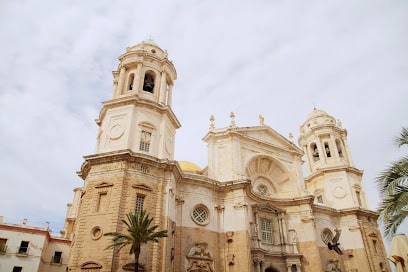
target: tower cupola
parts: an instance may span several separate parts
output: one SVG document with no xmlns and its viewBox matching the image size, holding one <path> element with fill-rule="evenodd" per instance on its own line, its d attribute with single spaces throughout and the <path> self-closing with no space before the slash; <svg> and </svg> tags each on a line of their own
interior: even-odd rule
<svg viewBox="0 0 408 272">
<path fill-rule="evenodd" d="M 103 107 L 96 122 L 100 126 L 97 139 L 96 153 L 101 153 L 124 150 L 129 150 L 162 159 L 174 159 L 174 144 L 176 129 L 181 126 L 171 108 L 173 83 L 177 76 L 174 65 L 168 59 L 168 54 L 152 41 L 145 41 L 128 48 L 119 58 L 118 70 L 113 72 L 114 84 L 112 99 L 103 103 Z"/>
<path fill-rule="evenodd" d="M 351 157 L 348 151 L 347 138 L 347 130 L 343 128 L 341 122 L 337 120 L 322 110 L 314 109 L 309 115 L 304 123 L 300 128 L 301 134 L 299 138 L 299 144 L 302 148 L 305 154 L 309 172 L 312 173 L 318 169 L 345 166 L 353 166 Z"/>
</svg>

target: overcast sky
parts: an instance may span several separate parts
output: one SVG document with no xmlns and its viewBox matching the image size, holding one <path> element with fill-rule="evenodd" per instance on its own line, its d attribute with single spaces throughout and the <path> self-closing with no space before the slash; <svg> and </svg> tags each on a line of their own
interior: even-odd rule
<svg viewBox="0 0 408 272">
<path fill-rule="evenodd" d="M 112 92 L 112 71 L 117 69 L 118 58 L 127 47 L 151 38 L 162 48 L 167 50 L 177 70 L 178 78 L 175 82 L 173 97 L 173 110 L 182 124 L 176 135 L 176 159 L 192 161 L 202 167 L 207 166 L 207 150 L 202 138 L 208 131 L 210 114 L 214 114 L 216 127 L 229 126 L 229 113 L 234 111 L 237 126 L 258 125 L 258 115 L 262 114 L 267 124 L 285 137 L 292 131 L 297 144 L 299 129 L 314 106 L 341 120 L 348 133 L 348 140 L 355 166 L 364 171 L 363 185 L 368 195 L 371 208 L 375 209 L 379 201 L 373 180 L 388 164 L 407 153 L 407 149 L 399 149 L 393 145 L 393 139 L 408 122 L 408 0 L 310 1 L 103 1 L 60 0 L 56 1 L 13 0 L 0 2 L 0 189 L 0 215 L 11 220 L 28 219 L 30 223 L 42 224 L 49 220 L 54 231 L 59 231 L 63 225 L 67 203 L 72 201 L 74 188 L 82 186 L 82 181 L 76 174 L 83 161 L 82 156 L 93 154 L 96 141 L 97 127 L 94 121 L 98 116 L 102 102 L 110 99 Z"/>
</svg>

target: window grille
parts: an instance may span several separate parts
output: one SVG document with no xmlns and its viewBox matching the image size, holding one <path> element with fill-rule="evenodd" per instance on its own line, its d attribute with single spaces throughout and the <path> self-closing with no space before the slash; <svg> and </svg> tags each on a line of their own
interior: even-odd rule
<svg viewBox="0 0 408 272">
<path fill-rule="evenodd" d="M 272 243 L 272 223 L 270 220 L 262 219 L 261 222 L 261 239 L 264 241 Z"/>
<path fill-rule="evenodd" d="M 135 209 L 137 213 L 141 213 L 143 210 L 145 196 L 141 195 L 137 195 L 136 200 L 136 205 Z"/>
</svg>

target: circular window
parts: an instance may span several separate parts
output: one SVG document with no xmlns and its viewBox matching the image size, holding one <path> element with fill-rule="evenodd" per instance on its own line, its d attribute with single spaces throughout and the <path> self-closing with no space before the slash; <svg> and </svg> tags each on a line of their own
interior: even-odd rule
<svg viewBox="0 0 408 272">
<path fill-rule="evenodd" d="M 98 226 L 94 227 L 91 231 L 91 233 L 92 239 L 96 240 L 100 238 L 101 238 L 102 234 L 102 231 L 100 227 Z"/>
<path fill-rule="evenodd" d="M 259 194 L 263 196 L 266 196 L 268 192 L 268 190 L 266 186 L 264 185 L 259 185 L 257 189 Z"/>
<path fill-rule="evenodd" d="M 323 241 L 326 245 L 333 240 L 333 236 L 332 232 L 328 229 L 327 228 L 323 230 L 321 237 Z"/>
<path fill-rule="evenodd" d="M 206 225 L 208 222 L 208 217 L 209 213 L 207 208 L 204 206 L 200 206 L 202 205 L 195 207 L 192 212 L 192 218 L 194 221 L 195 222 L 200 225 Z"/>
</svg>

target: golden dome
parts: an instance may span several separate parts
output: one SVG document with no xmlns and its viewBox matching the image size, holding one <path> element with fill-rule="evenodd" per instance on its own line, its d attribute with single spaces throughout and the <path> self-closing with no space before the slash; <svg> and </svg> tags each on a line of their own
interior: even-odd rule
<svg viewBox="0 0 408 272">
<path fill-rule="evenodd" d="M 191 162 L 187 161 L 179 161 L 178 163 L 182 171 L 191 172 L 197 173 L 201 171 L 201 168 L 197 165 Z"/>
</svg>

